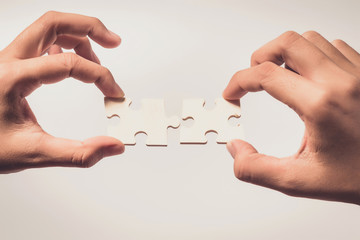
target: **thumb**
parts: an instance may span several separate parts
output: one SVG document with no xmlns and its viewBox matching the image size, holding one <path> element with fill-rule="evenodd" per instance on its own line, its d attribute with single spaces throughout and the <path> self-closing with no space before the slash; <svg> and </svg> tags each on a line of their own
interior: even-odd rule
<svg viewBox="0 0 360 240">
<path fill-rule="evenodd" d="M 124 145 L 118 140 L 114 138 L 105 136 L 100 136 L 87 139 L 84 141 L 80 141 L 67 139 L 57 138 L 50 135 L 45 135 L 44 140 L 40 145 L 40 150 L 43 154 L 44 158 L 41 163 L 41 167 L 50 166 L 84 167 L 84 168 L 93 166 L 100 160 L 105 157 L 120 154 L 124 152 Z"/>
<path fill-rule="evenodd" d="M 243 181 L 248 182 L 281 191 L 283 191 L 285 186 L 285 181 L 283 181 L 285 174 L 286 165 L 285 165 L 283 160 L 275 157 L 259 154 L 257 150 L 250 144 L 244 141 L 240 140 L 233 140 L 227 143 L 227 149 L 231 154 L 234 159 L 234 170 L 235 176 L 239 179 Z"/>
</svg>

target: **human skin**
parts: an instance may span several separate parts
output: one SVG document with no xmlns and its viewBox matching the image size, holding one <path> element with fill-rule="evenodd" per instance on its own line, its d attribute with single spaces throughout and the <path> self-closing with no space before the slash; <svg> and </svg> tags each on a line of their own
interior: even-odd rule
<svg viewBox="0 0 360 240">
<path fill-rule="evenodd" d="M 25 98 L 43 84 L 53 84 L 66 78 L 72 77 L 86 83 L 94 83 L 107 97 L 123 97 L 124 93 L 116 83 L 110 71 L 101 65 L 99 60 L 92 49 L 88 37 L 105 48 L 112 48 L 118 46 L 121 41 L 120 37 L 110 31 L 96 18 L 73 14 L 54 12 L 48 12 L 41 17 L 21 33 L 10 45 L 0 52 L 0 173 L 9 173 L 31 168 L 57 166 L 80 167 L 90 167 L 104 157 L 122 153 L 125 146 L 117 139 L 104 136 L 100 136 L 81 141 L 57 138 L 46 133 L 39 125 Z M 62 48 L 73 49 L 76 53 L 63 53 Z M 49 56 L 42 56 L 48 52 Z"/>
<path fill-rule="evenodd" d="M 305 132 L 302 143 L 298 151 L 294 155 L 283 158 L 279 158 L 258 153 L 252 145 L 242 140 L 233 140 L 226 145 L 234 160 L 234 171 L 237 178 L 244 181 L 277 190 L 292 196 L 304 197 L 360 204 L 360 55 L 342 40 L 328 41 L 317 32 L 310 31 L 301 35 L 295 32 L 287 32 L 262 47 L 253 53 L 250 68 L 237 72 L 232 78 L 223 93 L 224 98 L 231 100 L 242 98 L 247 92 L 265 91 L 273 97 L 286 104 L 296 112 L 304 123 L 305 127 Z M 280 67 L 284 62 L 286 67 Z"/>
</svg>

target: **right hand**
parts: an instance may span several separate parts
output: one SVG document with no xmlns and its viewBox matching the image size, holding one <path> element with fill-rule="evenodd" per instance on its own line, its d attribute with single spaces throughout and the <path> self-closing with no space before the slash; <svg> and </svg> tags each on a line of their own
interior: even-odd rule
<svg viewBox="0 0 360 240">
<path fill-rule="evenodd" d="M 286 104 L 296 112 L 305 124 L 305 132 L 303 141 L 297 153 L 289 157 L 279 158 L 258 153 L 254 147 L 245 141 L 237 140 L 228 143 L 228 148 L 234 159 L 234 170 L 236 177 L 241 180 L 274 189 L 292 196 L 305 197 L 354 203 L 360 204 L 360 55 L 343 41 L 337 40 L 331 43 L 316 32 L 308 32 L 302 35 L 292 32 L 287 32 L 254 52 L 251 61 L 251 68 L 237 72 L 233 77 L 223 93 L 224 98 L 231 100 L 243 97 L 246 93 L 264 90 L 278 100 Z M 284 63 L 286 68 L 279 67 Z"/>
</svg>

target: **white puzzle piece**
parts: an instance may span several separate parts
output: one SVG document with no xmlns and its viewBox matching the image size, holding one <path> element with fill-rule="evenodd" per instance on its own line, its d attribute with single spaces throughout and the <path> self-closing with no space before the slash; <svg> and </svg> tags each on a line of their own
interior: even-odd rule
<svg viewBox="0 0 360 240">
<path fill-rule="evenodd" d="M 169 127 L 176 128 L 180 126 L 180 121 L 178 117 L 167 117 L 165 113 L 164 104 L 164 100 L 160 99 L 142 99 L 142 109 L 138 110 L 132 110 L 130 107 L 132 101 L 128 98 L 122 99 L 105 98 L 105 105 L 107 117 L 110 118 L 117 115 L 120 118 L 119 125 L 108 127 L 108 133 L 112 136 L 120 140 L 127 145 L 133 145 L 136 143 L 135 138 L 136 133 L 145 133 L 147 137 L 146 145 L 163 146 L 167 146 L 167 130 Z"/>
<path fill-rule="evenodd" d="M 180 143 L 207 143 L 206 133 L 211 132 L 217 132 L 217 143 L 225 143 L 233 139 L 242 138 L 243 134 L 242 128 L 239 124 L 236 126 L 231 126 L 228 120 L 232 117 L 240 118 L 240 105 L 239 101 L 235 102 L 229 102 L 222 98 L 215 99 L 215 107 L 211 110 L 204 109 L 205 99 L 187 99 L 183 100 L 182 118 L 185 120 L 190 118 L 194 118 L 194 123 L 191 127 L 181 126 L 180 131 Z"/>
</svg>

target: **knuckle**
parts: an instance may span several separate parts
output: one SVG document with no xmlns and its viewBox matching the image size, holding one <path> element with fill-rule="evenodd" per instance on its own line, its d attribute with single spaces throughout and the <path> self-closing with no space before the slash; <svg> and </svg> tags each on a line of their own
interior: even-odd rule
<svg viewBox="0 0 360 240">
<path fill-rule="evenodd" d="M 98 161 L 104 157 L 104 153 L 102 149 L 99 149 L 95 151 L 91 150 L 82 149 L 82 151 L 80 152 L 75 152 L 72 157 L 71 160 L 72 164 L 77 167 L 84 168 L 89 168 L 96 164 Z"/>
<path fill-rule="evenodd" d="M 240 70 L 238 71 L 232 76 L 231 81 L 233 81 L 240 85 L 242 85 L 242 84 L 244 77 L 244 73 L 246 77 L 246 70 Z"/>
<path fill-rule="evenodd" d="M 257 60 L 260 56 L 260 50 L 258 49 L 259 50 L 255 50 L 252 54 L 250 60 L 251 58 L 251 63 L 252 65 L 256 65 L 258 63 Z"/>
<path fill-rule="evenodd" d="M 267 60 L 265 59 L 267 58 L 263 55 L 267 53 L 265 52 L 260 48 L 252 53 L 251 58 L 251 62 L 253 66 L 256 65 L 264 65 L 264 67 L 262 67 L 259 69 L 268 68 L 266 67 L 271 68 L 271 66 L 267 66 L 272 64 L 277 65 L 269 61 L 264 61 L 263 63 L 263 59 Z"/>
<path fill-rule="evenodd" d="M 87 37 L 83 37 L 81 40 L 81 42 L 84 46 L 89 47 L 91 47 L 91 45 L 90 41 Z"/>
<path fill-rule="evenodd" d="M 94 25 L 102 25 L 102 23 L 100 19 L 96 17 L 91 17 L 92 21 Z"/>
<path fill-rule="evenodd" d="M 301 35 L 294 31 L 287 31 L 274 40 L 273 40 L 277 46 L 281 52 L 292 47 L 296 41 L 297 41 L 304 38 Z M 266 53 L 263 48 L 257 49 L 259 50 L 254 51 L 251 57 L 251 64 L 253 65 L 257 65 L 264 57 L 262 56 Z M 281 61 L 279 62 L 282 62 L 282 58 Z"/>
<path fill-rule="evenodd" d="M 103 66 L 102 71 L 103 75 L 106 76 L 111 76 L 112 75 L 110 70 L 108 68 L 104 67 Z"/>
<path fill-rule="evenodd" d="M 338 48 L 338 47 L 342 47 L 346 45 L 345 41 L 344 41 L 340 39 L 336 39 L 332 41 L 332 45 Z"/>
<path fill-rule="evenodd" d="M 309 104 L 308 109 L 309 113 L 308 115 L 316 122 L 321 123 L 327 120 L 331 115 L 333 111 L 334 107 L 338 107 L 338 103 L 334 97 L 333 91 L 329 90 L 322 89 L 322 90 L 317 96 L 313 98 L 313 101 Z"/>
<path fill-rule="evenodd" d="M 246 170 L 245 165 L 243 162 L 242 164 L 238 164 L 238 166 L 235 166 L 234 169 L 234 173 L 236 178 L 242 181 L 248 182 L 252 182 L 253 178 L 250 172 Z"/>
<path fill-rule="evenodd" d="M 279 40 L 282 47 L 287 48 L 291 47 L 295 42 L 302 38 L 302 36 L 296 32 L 294 31 L 287 31 L 280 36 Z"/>
<path fill-rule="evenodd" d="M 88 155 L 84 152 L 80 154 L 76 153 L 73 154 L 71 161 L 74 166 L 82 168 L 89 168 L 90 166 L 89 164 L 90 160 Z"/>
<path fill-rule="evenodd" d="M 48 11 L 39 18 L 45 22 L 51 21 L 57 17 L 59 13 L 60 12 L 52 11 Z"/>
<path fill-rule="evenodd" d="M 280 35 L 280 38 L 286 38 L 284 39 L 293 38 L 295 37 L 296 38 L 300 36 L 296 31 L 289 30 L 291 31 L 287 31 Z"/>
<path fill-rule="evenodd" d="M 306 31 L 306 32 L 302 34 L 303 37 L 309 40 L 315 40 L 321 37 L 321 36 L 318 32 L 311 30 L 310 31 Z"/>
<path fill-rule="evenodd" d="M 275 80 L 274 72 L 277 70 L 278 70 L 279 66 L 271 62 L 265 62 L 260 65 L 259 64 L 258 72 L 261 76 L 261 78 L 259 82 L 262 87 L 262 88 L 266 88 L 266 85 L 274 80 Z M 282 82 L 284 80 L 282 79 L 276 79 L 280 82 Z"/>
<path fill-rule="evenodd" d="M 101 67 L 100 70 L 100 76 L 99 74 L 97 81 L 96 79 L 96 83 L 100 83 L 98 82 L 103 81 L 106 79 L 112 78 L 112 75 L 109 69 L 105 67 Z"/>
<path fill-rule="evenodd" d="M 241 70 L 239 71 L 237 71 L 232 77 L 232 79 L 236 79 L 236 80 L 240 79 L 243 71 Z"/>
<path fill-rule="evenodd" d="M 324 88 L 314 97 L 312 101 L 308 106 L 308 116 L 316 122 L 323 123 L 327 121 L 338 113 L 344 114 L 348 114 L 349 112 L 353 112 L 352 104 L 354 100 L 357 101 L 360 99 L 360 83 L 359 79 L 354 76 L 350 76 L 344 81 L 339 85 Z"/>
<path fill-rule="evenodd" d="M 38 44 L 41 51 L 38 53 L 41 53 L 50 46 L 48 44 L 55 40 L 55 34 L 59 34 L 58 33 L 56 29 L 58 18 L 59 12 L 53 11 L 48 11 L 39 18 L 35 23 L 33 27 L 36 31 L 34 31 L 42 34 L 43 34 L 43 40 L 45 41 L 40 41 Z M 34 29 L 30 30 L 28 31 L 33 31 L 33 30 Z"/>
<path fill-rule="evenodd" d="M 345 97 L 353 99 L 359 99 L 360 97 L 360 81 L 357 77 L 353 76 L 346 80 L 348 81 L 344 81 L 344 84 L 342 84 L 342 90 L 345 95 Z"/>
<path fill-rule="evenodd" d="M 78 63 L 80 59 L 79 56 L 74 53 L 70 52 L 66 53 L 61 54 L 62 58 L 62 62 L 64 66 L 67 70 L 72 70 Z"/>
<path fill-rule="evenodd" d="M 236 157 L 235 155 L 234 167 L 234 171 L 235 177 L 242 181 L 256 184 L 260 184 L 261 180 L 261 176 L 258 176 L 255 172 L 251 170 L 251 163 L 261 157 L 261 155 L 251 155 L 246 159 L 244 159 L 244 156 L 238 155 Z"/>
<path fill-rule="evenodd" d="M 277 70 L 278 67 L 279 66 L 274 63 L 269 61 L 267 61 L 263 63 L 258 66 L 258 69 L 259 73 L 263 75 L 264 76 L 268 76 L 272 74 L 275 70 Z"/>
</svg>

